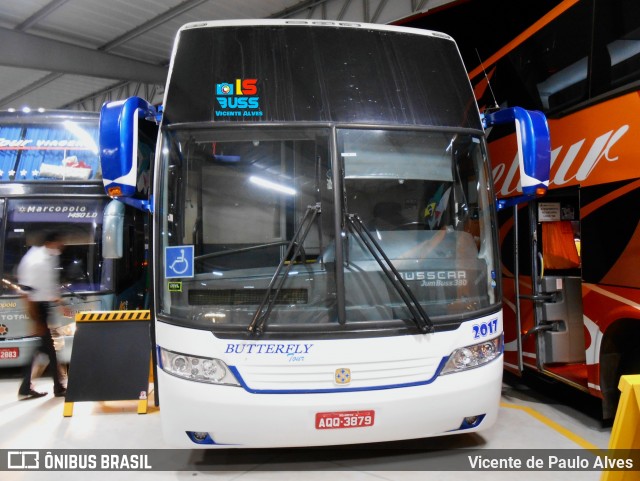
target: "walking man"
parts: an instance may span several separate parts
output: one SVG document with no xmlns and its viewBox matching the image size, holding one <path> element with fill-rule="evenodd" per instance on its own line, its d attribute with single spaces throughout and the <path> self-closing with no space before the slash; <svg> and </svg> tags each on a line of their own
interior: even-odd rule
<svg viewBox="0 0 640 481">
<path fill-rule="evenodd" d="M 32 246 L 22 259 L 18 267 L 18 282 L 23 290 L 26 304 L 29 315 L 38 326 L 38 334 L 41 338 L 41 344 L 29 362 L 23 369 L 23 380 L 18 393 L 20 399 L 31 399 L 45 396 L 47 392 L 39 392 L 35 390 L 31 379 L 33 362 L 39 351 L 47 355 L 53 376 L 55 397 L 62 397 L 66 394 L 66 390 L 59 377 L 56 353 L 48 322 L 53 314 L 53 309 L 60 299 L 59 255 L 64 247 L 63 237 L 57 232 L 50 232 L 45 235 L 43 246 Z"/>
</svg>

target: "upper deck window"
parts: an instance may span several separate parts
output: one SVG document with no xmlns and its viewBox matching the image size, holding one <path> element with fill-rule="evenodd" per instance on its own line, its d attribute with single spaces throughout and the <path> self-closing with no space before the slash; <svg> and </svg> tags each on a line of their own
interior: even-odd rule
<svg viewBox="0 0 640 481">
<path fill-rule="evenodd" d="M 170 77 L 164 115 L 167 123 L 208 121 L 229 122 L 323 121 L 421 125 L 481 128 L 467 76 L 455 43 L 451 39 L 423 34 L 413 34 L 348 27 L 302 26 L 257 26 L 250 29 L 235 27 L 197 28 L 181 31 Z"/>
<path fill-rule="evenodd" d="M 97 143 L 98 128 L 97 121 L 90 122 L 67 119 L 68 120 L 45 123 L 0 122 L 0 181 L 82 181 L 101 179 L 101 174 Z"/>
</svg>

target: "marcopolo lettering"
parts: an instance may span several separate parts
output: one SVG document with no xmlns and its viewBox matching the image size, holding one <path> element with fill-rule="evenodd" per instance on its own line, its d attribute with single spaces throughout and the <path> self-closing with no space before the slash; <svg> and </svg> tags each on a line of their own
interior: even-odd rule
<svg viewBox="0 0 640 481">
<path fill-rule="evenodd" d="M 292 343 L 288 344 L 270 343 L 229 343 L 226 347 L 225 354 L 282 354 L 286 355 L 303 354 L 309 354 L 310 350 L 313 346 L 313 344 L 306 344 Z"/>
<path fill-rule="evenodd" d="M 26 213 L 63 213 L 86 212 L 87 209 L 86 206 L 60 206 L 46 205 L 42 206 L 36 205 L 28 205 L 25 210 Z"/>
<path fill-rule="evenodd" d="M 88 210 L 87 206 L 81 205 L 73 206 L 75 205 L 32 205 L 20 206 L 18 210 L 19 214 L 59 214 L 66 215 L 67 218 L 72 218 L 93 219 L 98 217 L 97 211 Z"/>
</svg>

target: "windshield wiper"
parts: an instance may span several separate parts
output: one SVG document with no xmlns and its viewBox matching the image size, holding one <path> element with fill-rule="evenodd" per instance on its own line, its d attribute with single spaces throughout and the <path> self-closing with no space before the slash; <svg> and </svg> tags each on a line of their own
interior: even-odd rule
<svg viewBox="0 0 640 481">
<path fill-rule="evenodd" d="M 295 260 L 303 250 L 302 246 L 316 218 L 321 211 L 320 203 L 315 203 L 317 204 L 308 206 L 301 222 L 293 237 L 287 247 L 286 252 L 279 263 L 266 289 L 265 294 L 248 327 L 248 331 L 251 333 L 261 334 L 268 318 L 275 304 L 281 289 L 285 282 L 293 265 Z M 280 272 L 288 259 L 290 261 L 281 277 Z M 275 294 L 271 294 L 275 289 Z"/>
<path fill-rule="evenodd" d="M 353 228 L 353 232 L 357 234 L 363 243 L 367 248 L 402 299 L 410 312 L 415 323 L 420 330 L 425 333 L 434 333 L 433 323 L 426 313 L 413 293 L 384 251 L 357 214 L 347 214 L 347 219 L 349 223 Z"/>
</svg>

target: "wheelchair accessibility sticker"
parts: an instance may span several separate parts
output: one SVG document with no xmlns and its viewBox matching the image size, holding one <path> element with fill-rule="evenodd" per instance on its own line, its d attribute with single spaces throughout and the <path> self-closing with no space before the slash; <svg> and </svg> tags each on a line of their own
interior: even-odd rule
<svg viewBox="0 0 640 481">
<path fill-rule="evenodd" d="M 176 278 L 194 277 L 194 271 L 193 267 L 194 263 L 194 247 L 189 245 L 185 246 L 174 246 L 165 248 L 165 279 Z"/>
</svg>

